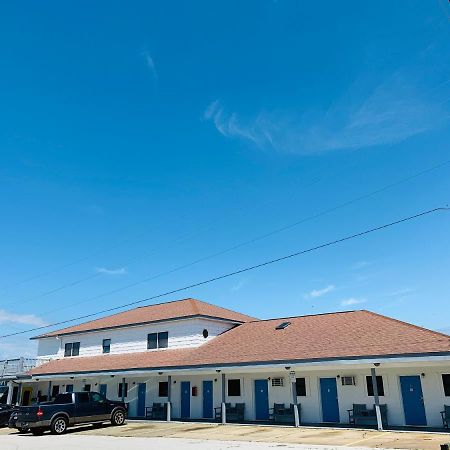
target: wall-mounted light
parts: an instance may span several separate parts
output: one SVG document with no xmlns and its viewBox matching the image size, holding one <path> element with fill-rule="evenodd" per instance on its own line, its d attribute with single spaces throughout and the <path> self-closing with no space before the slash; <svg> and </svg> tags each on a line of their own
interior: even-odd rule
<svg viewBox="0 0 450 450">
<path fill-rule="evenodd" d="M 114 378 L 115 376 L 116 375 L 111 375 L 111 378 Z"/>
<path fill-rule="evenodd" d="M 337 375 L 337 379 L 340 379 L 340 375 Z"/>
<path fill-rule="evenodd" d="M 421 373 L 421 377 L 424 378 L 425 378 L 425 373 Z"/>
<path fill-rule="evenodd" d="M 218 381 L 216 377 L 214 380 L 214 382 L 217 382 Z"/>
<path fill-rule="evenodd" d="M 163 375 L 163 372 L 158 372 L 159 375 Z"/>
<path fill-rule="evenodd" d="M 292 368 L 290 366 L 286 366 L 285 368 L 286 370 L 290 370 Z"/>
<path fill-rule="evenodd" d="M 266 378 L 270 381 L 271 379 L 271 377 Z"/>
<path fill-rule="evenodd" d="M 95 387 L 96 386 L 99 384 L 95 383 Z"/>
<path fill-rule="evenodd" d="M 380 365 L 380 363 L 378 362 L 376 363 L 374 363 L 375 368 L 376 367 L 379 367 Z"/>
<path fill-rule="evenodd" d="M 216 372 L 219 373 L 222 371 L 220 369 L 216 369 Z"/>
<path fill-rule="evenodd" d="M 75 377 L 70 377 L 71 380 L 75 379 L 73 378 Z"/>
<path fill-rule="evenodd" d="M 174 380 L 173 384 L 176 384 L 176 380 Z"/>
</svg>

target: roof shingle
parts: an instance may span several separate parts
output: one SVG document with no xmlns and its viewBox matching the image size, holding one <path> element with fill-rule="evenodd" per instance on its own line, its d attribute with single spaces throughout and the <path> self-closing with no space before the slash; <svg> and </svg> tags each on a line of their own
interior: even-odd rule
<svg viewBox="0 0 450 450">
<path fill-rule="evenodd" d="M 152 369 L 193 366 L 219 366 L 223 365 L 304 361 L 310 360 L 355 358 L 444 353 L 450 353 L 450 336 L 429 330 L 367 311 L 347 312 L 247 322 L 228 331 L 197 348 L 98 356 L 67 358 L 52 361 L 32 370 L 33 375 L 46 374 L 138 369 Z M 276 326 L 285 321 L 289 321 L 291 325 L 281 330 L 276 330 Z"/>
<path fill-rule="evenodd" d="M 207 303 L 196 299 L 189 298 L 186 299 L 141 307 L 94 320 L 51 332 L 32 338 L 35 339 L 95 330 L 105 329 L 152 322 L 196 316 L 212 317 L 241 323 L 256 319 L 241 313 Z"/>
</svg>

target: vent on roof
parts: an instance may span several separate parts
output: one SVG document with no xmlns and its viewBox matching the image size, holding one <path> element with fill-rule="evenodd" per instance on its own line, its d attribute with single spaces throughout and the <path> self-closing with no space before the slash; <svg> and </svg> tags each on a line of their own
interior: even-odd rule
<svg viewBox="0 0 450 450">
<path fill-rule="evenodd" d="M 281 330 L 286 328 L 292 323 L 288 322 L 282 322 L 282 323 L 278 325 L 275 329 L 277 330 Z"/>
<path fill-rule="evenodd" d="M 342 376 L 341 381 L 342 379 L 342 385 L 345 386 L 355 386 L 356 384 L 356 377 L 354 376 Z"/>
<path fill-rule="evenodd" d="M 272 387 L 283 387 L 284 385 L 284 378 L 282 377 L 278 377 L 280 378 L 272 378 L 271 383 L 272 381 Z"/>
</svg>

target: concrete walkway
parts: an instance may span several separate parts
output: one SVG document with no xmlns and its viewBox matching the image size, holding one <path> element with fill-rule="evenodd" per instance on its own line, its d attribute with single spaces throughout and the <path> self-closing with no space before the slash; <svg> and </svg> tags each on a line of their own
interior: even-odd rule
<svg viewBox="0 0 450 450">
<path fill-rule="evenodd" d="M 327 446 L 327 448 L 335 448 L 341 446 L 348 446 L 356 448 L 381 448 L 439 450 L 441 444 L 450 442 L 450 434 L 442 433 L 416 432 L 400 432 L 395 431 L 381 432 L 373 430 L 303 427 L 296 429 L 292 427 L 247 425 L 221 425 L 204 423 L 158 422 L 130 422 L 123 426 L 117 427 L 106 425 L 102 428 L 95 429 L 91 426 L 86 426 L 69 430 L 68 436 L 103 436 L 126 437 L 194 439 L 200 441 L 230 441 L 272 443 L 283 447 L 287 444 L 301 444 L 311 448 L 315 446 Z M 5 429 L 0 432 L 3 436 L 14 432 L 15 435 L 7 438 L 23 438 L 14 431 Z M 39 442 L 40 437 L 23 436 L 24 439 L 30 439 L 32 443 Z M 215 443 L 210 442 L 210 449 Z"/>
</svg>

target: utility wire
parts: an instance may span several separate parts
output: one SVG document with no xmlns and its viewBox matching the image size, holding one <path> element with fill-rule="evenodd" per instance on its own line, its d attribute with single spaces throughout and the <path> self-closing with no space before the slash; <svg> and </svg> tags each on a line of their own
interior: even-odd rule
<svg viewBox="0 0 450 450">
<path fill-rule="evenodd" d="M 401 184 L 405 183 L 415 178 L 450 164 L 450 160 L 445 161 L 435 165 L 373 191 L 340 204 L 336 206 L 322 211 L 314 215 L 301 219 L 289 224 L 217 252 L 162 272 L 156 274 L 138 281 L 124 286 L 69 305 L 64 308 L 58 308 L 44 313 L 50 313 L 75 306 L 81 304 L 119 292 L 158 278 L 162 276 L 171 274 L 246 246 L 287 230 L 306 222 L 320 217 L 357 202 L 365 199 Z M 19 300 L 21 304 L 27 303 L 34 300 L 48 296 L 104 275 L 103 273 L 98 272 L 59 286 L 36 295 Z M 103 252 L 103 250 L 99 250 L 89 255 L 74 262 L 66 264 L 57 269 L 30 278 L 29 281 L 54 272 L 61 269 L 71 266 L 88 259 L 92 256 Z M 154 248 L 144 254 L 130 259 L 120 265 L 141 260 L 145 257 L 155 253 L 158 249 Z M 201 233 L 191 233 L 186 236 L 179 237 L 174 240 L 169 242 L 169 247 L 181 239 L 181 243 Z M 106 249 L 108 250 L 118 247 L 132 239 L 128 238 Z M 17 303 L 17 300 L 12 300 L 2 306 L 7 306 Z M 320 179 L 310 184 L 315 184 Z M 141 236 L 146 233 L 141 233 Z"/>
<path fill-rule="evenodd" d="M 280 257 L 214 277 L 179 288 L 161 293 L 151 297 L 146 298 L 97 312 L 62 321 L 57 322 L 50 324 L 0 336 L 0 339 L 26 333 L 40 330 L 96 316 L 96 315 L 114 311 L 145 302 L 190 289 L 207 284 L 253 270 L 296 257 L 304 254 L 309 253 L 366 235 L 427 215 L 437 212 L 450 210 L 450 207 L 438 207 L 415 214 L 395 221 L 331 241 L 306 249 Z"/>
<path fill-rule="evenodd" d="M 88 298 L 71 304 L 64 307 L 60 307 L 48 311 L 44 311 L 43 314 L 49 314 L 56 312 L 95 300 L 129 289 L 136 286 L 179 271 L 228 253 L 241 248 L 252 244 L 310 221 L 329 214 L 357 202 L 364 200 L 423 175 L 450 164 L 450 159 L 443 162 L 401 179 L 375 190 L 314 214 L 255 237 L 214 253 L 168 270 L 149 276 L 137 281 L 109 291 Z"/>
</svg>

